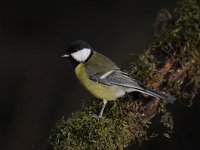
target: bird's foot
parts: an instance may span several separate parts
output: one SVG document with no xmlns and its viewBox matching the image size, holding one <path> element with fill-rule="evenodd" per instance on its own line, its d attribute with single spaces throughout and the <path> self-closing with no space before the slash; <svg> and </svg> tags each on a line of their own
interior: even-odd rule
<svg viewBox="0 0 200 150">
<path fill-rule="evenodd" d="M 103 116 L 101 115 L 91 114 L 91 116 L 95 119 L 99 119 Z"/>
</svg>

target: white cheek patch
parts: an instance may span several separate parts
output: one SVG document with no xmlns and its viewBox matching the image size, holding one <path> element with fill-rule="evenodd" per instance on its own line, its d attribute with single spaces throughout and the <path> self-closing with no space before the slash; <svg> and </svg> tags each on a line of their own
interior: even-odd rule
<svg viewBox="0 0 200 150">
<path fill-rule="evenodd" d="M 87 48 L 84 48 L 80 50 L 71 54 L 74 59 L 80 62 L 82 62 L 86 60 L 88 60 L 86 59 L 90 56 L 91 52 L 91 49 Z"/>
</svg>

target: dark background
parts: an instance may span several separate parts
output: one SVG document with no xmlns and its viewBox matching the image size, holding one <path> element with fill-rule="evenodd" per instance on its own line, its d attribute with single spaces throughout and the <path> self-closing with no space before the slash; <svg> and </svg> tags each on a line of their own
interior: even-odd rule
<svg viewBox="0 0 200 150">
<path fill-rule="evenodd" d="M 177 6 L 175 0 L 109 0 L 62 0 L 58 1 L 20 0 L 16 1 L 12 0 L 8 1 L 0 1 L 0 150 L 38 150 L 43 149 L 44 142 L 47 138 L 56 121 L 63 115 L 68 116 L 73 112 L 80 108 L 82 99 L 88 99 L 91 95 L 80 85 L 75 76 L 71 65 L 65 60 L 61 56 L 65 53 L 64 49 L 73 41 L 79 39 L 85 40 L 89 43 L 98 51 L 109 57 L 123 68 L 128 69 L 130 62 L 134 62 L 137 55 L 150 44 L 153 39 L 153 23 L 157 13 L 160 8 L 165 7 L 173 13 L 173 9 Z M 200 104 L 196 101 L 191 109 L 177 103 L 170 107 L 174 115 L 175 127 L 171 140 L 160 136 L 156 138 L 140 147 L 130 147 L 130 149 L 150 150 L 157 149 L 167 150 L 170 149 L 199 149 L 200 143 Z"/>
</svg>

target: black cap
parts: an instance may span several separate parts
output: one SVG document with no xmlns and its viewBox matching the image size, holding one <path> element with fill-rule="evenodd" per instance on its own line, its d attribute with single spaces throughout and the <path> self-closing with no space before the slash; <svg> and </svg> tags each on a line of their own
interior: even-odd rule
<svg viewBox="0 0 200 150">
<path fill-rule="evenodd" d="M 80 40 L 79 40 L 72 42 L 70 46 L 66 49 L 67 54 L 70 54 L 80 50 L 84 48 L 87 48 L 92 49 L 92 48 L 89 44 L 84 41 Z"/>
</svg>

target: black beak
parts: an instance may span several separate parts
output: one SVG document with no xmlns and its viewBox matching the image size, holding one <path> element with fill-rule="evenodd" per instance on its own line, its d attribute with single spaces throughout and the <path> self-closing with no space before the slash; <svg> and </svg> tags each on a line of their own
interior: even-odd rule
<svg viewBox="0 0 200 150">
<path fill-rule="evenodd" d="M 69 57 L 71 55 L 66 54 L 61 57 Z"/>
</svg>

